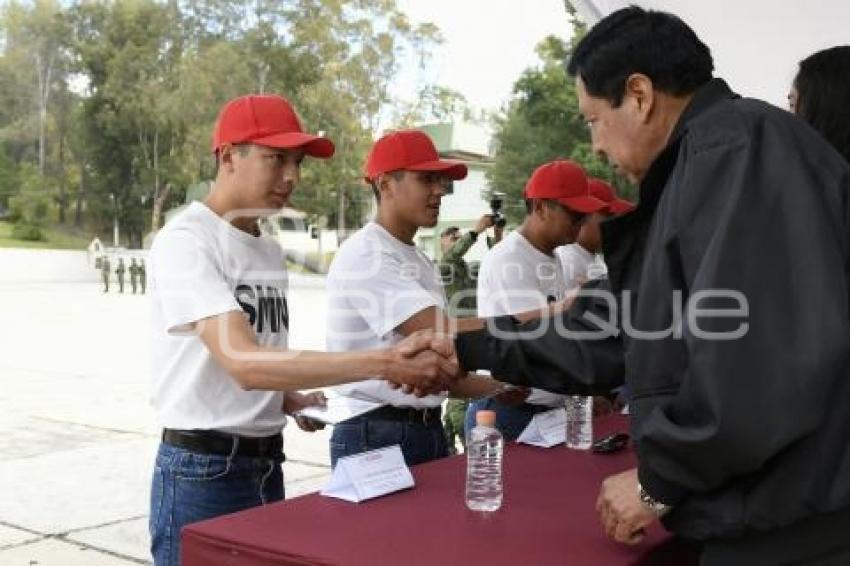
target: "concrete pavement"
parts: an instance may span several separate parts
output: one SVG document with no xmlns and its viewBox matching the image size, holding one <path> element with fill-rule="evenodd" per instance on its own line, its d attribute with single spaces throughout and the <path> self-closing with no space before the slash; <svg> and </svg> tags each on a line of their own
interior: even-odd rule
<svg viewBox="0 0 850 566">
<path fill-rule="evenodd" d="M 87 264 L 85 252 L 0 250 L 0 429 L 0 563 L 4 566 L 99 566 L 149 563 L 147 524 L 149 485 L 158 431 L 149 401 L 148 298 L 142 295 L 102 293 L 98 273 Z M 287 498 L 319 489 L 329 477 L 327 431 L 307 435 L 290 422 L 284 435 L 288 460 L 284 467 Z M 323 349 L 325 304 L 323 279 L 295 275 L 291 284 L 290 307 L 293 348 Z"/>
</svg>

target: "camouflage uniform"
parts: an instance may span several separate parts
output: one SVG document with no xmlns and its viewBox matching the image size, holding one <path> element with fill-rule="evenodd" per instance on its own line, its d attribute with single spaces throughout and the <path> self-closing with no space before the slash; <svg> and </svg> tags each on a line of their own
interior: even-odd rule
<svg viewBox="0 0 850 566">
<path fill-rule="evenodd" d="M 448 314 L 453 317 L 468 316 L 475 316 L 477 307 L 475 291 L 476 283 L 463 257 L 477 240 L 477 234 L 471 230 L 459 238 L 443 255 L 438 264 L 439 269 L 449 306 L 447 310 Z M 469 402 L 463 399 L 448 399 L 444 419 L 444 425 L 448 439 L 450 453 L 456 453 L 455 439 L 459 437 L 461 445 L 465 447 L 465 439 L 464 426 L 465 415 Z M 453 301 L 454 295 L 458 293 L 467 291 L 462 297 Z"/>
<path fill-rule="evenodd" d="M 129 267 L 130 281 L 132 292 L 135 295 L 137 291 L 137 286 L 138 268 L 135 257 L 133 258 Z"/>
<path fill-rule="evenodd" d="M 146 270 L 144 260 L 140 258 L 140 262 L 137 269 L 138 276 L 141 289 L 141 294 L 145 294 L 146 290 Z"/>
<path fill-rule="evenodd" d="M 103 256 L 100 263 L 102 279 L 104 286 L 104 293 L 108 292 L 109 288 L 109 281 L 111 268 L 109 260 L 107 256 Z"/>
<path fill-rule="evenodd" d="M 448 313 L 450 317 L 476 316 L 477 303 L 475 294 L 476 282 L 472 277 L 469 267 L 463 257 L 477 240 L 477 234 L 471 230 L 462 236 L 446 251 L 438 262 L 438 266 L 448 302 Z M 454 295 L 466 291 L 462 298 L 453 300 Z"/>
<path fill-rule="evenodd" d="M 120 293 L 123 293 L 124 287 L 124 274 L 126 270 L 124 263 L 123 258 L 119 258 L 115 273 L 116 273 Z"/>
</svg>

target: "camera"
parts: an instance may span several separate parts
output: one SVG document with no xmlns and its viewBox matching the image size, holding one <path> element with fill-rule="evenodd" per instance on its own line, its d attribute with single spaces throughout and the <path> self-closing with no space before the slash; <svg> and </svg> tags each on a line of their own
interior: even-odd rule
<svg viewBox="0 0 850 566">
<path fill-rule="evenodd" d="M 506 219 L 501 211 L 503 204 L 503 199 L 504 195 L 501 193 L 494 193 L 490 200 L 490 204 L 493 220 L 493 225 L 500 228 L 504 228 L 507 222 Z"/>
</svg>

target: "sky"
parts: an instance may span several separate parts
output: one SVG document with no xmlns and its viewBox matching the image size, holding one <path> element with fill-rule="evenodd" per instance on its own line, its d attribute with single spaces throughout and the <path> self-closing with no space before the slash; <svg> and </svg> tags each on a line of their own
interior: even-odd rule
<svg viewBox="0 0 850 566">
<path fill-rule="evenodd" d="M 416 61 L 408 60 L 403 61 L 394 89 L 396 95 L 409 99 L 413 97 L 417 84 L 423 80 L 459 91 L 474 108 L 496 110 L 511 97 L 513 84 L 524 70 L 539 63 L 534 48 L 547 34 L 567 38 L 570 34 L 570 27 L 563 0 L 397 0 L 398 7 L 415 23 L 432 22 L 439 28 L 445 40 L 432 54 L 430 63 L 425 73 L 418 72 Z"/>
<path fill-rule="evenodd" d="M 787 105 L 786 95 L 800 60 L 817 50 L 840 44 L 850 44 L 850 2 L 845 0 L 714 0 L 705 3 L 692 0 L 584 0 L 599 7 L 603 13 L 631 4 L 674 12 L 685 20 L 711 49 L 715 60 L 716 75 L 726 78 L 732 88 L 743 95 L 762 99 L 782 107 Z M 402 98 L 412 98 L 422 80 L 459 90 L 473 107 L 495 110 L 510 98 L 512 85 L 524 69 L 539 63 L 533 49 L 548 33 L 568 38 L 570 28 L 562 0 L 397 0 L 398 7 L 415 22 L 430 21 L 439 27 L 446 41 L 435 50 L 426 73 L 418 72 L 415 61 L 404 61 L 393 93 Z"/>
</svg>

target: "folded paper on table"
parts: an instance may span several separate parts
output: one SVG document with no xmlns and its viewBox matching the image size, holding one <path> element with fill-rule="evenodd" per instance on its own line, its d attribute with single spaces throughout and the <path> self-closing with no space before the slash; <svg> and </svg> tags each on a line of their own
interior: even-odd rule
<svg viewBox="0 0 850 566">
<path fill-rule="evenodd" d="M 533 418 L 517 439 L 517 442 L 525 443 L 530 445 L 547 448 L 558 444 L 562 444 L 566 442 L 566 409 L 560 408 L 544 412 L 535 414 Z"/>
<path fill-rule="evenodd" d="M 411 473 L 405 462 L 399 444 L 388 447 L 341 458 L 337 462 L 328 485 L 321 491 L 321 495 L 337 498 L 353 502 L 359 502 L 409 488 L 414 487 L 414 481 Z"/>
</svg>

